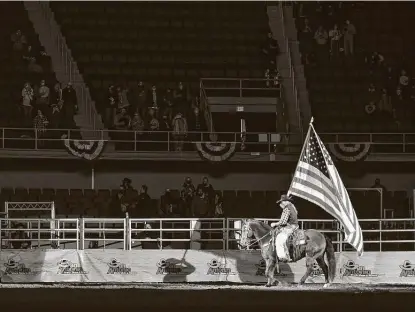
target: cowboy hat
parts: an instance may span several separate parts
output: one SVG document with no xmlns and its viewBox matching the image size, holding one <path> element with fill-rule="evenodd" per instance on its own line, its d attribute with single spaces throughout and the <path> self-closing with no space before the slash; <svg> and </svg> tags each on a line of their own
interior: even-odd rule
<svg viewBox="0 0 415 312">
<path fill-rule="evenodd" d="M 276 202 L 277 204 L 282 202 L 284 201 L 288 201 L 292 203 L 292 199 L 293 200 L 291 196 L 284 194 L 282 194 L 280 199 Z"/>
</svg>

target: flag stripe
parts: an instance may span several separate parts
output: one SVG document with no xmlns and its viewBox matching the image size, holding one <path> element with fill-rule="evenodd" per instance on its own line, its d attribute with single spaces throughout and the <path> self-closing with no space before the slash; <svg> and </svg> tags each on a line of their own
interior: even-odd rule
<svg viewBox="0 0 415 312">
<path fill-rule="evenodd" d="M 342 224 L 345 234 L 345 240 L 350 244 L 358 251 L 360 256 L 363 252 L 363 235 L 356 215 L 346 189 L 334 164 L 324 145 L 319 138 L 312 125 L 310 125 L 300 158 L 288 193 L 299 197 L 309 201 L 319 206 L 330 214 Z"/>
</svg>

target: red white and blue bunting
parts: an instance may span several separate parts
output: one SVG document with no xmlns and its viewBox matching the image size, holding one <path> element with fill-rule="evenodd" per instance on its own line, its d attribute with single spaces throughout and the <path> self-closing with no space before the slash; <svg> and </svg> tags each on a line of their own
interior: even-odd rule
<svg viewBox="0 0 415 312">
<path fill-rule="evenodd" d="M 368 156 L 370 152 L 371 145 L 370 143 L 348 144 L 334 144 L 330 143 L 332 144 L 328 144 L 329 149 L 332 154 L 339 160 L 350 162 L 359 161 L 363 160 Z"/>
<path fill-rule="evenodd" d="M 76 157 L 84 159 L 89 161 L 98 160 L 104 150 L 105 144 L 106 142 L 103 140 L 72 140 L 65 138 L 64 143 L 66 149 L 68 153 Z"/>
<path fill-rule="evenodd" d="M 234 142 L 227 143 L 223 142 L 196 142 L 195 144 L 198 152 L 201 158 L 208 161 L 213 162 L 219 162 L 229 160 L 234 154 L 236 150 L 236 143 Z"/>
</svg>

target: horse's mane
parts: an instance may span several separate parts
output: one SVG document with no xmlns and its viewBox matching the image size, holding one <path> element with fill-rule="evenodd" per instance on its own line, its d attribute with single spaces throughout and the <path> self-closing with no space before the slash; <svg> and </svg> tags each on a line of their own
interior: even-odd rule
<svg viewBox="0 0 415 312">
<path fill-rule="evenodd" d="M 252 220 L 248 220 L 249 223 L 254 224 L 255 224 L 260 227 L 265 231 L 271 231 L 272 229 L 272 227 L 266 223 L 258 220 L 250 219 Z"/>
</svg>

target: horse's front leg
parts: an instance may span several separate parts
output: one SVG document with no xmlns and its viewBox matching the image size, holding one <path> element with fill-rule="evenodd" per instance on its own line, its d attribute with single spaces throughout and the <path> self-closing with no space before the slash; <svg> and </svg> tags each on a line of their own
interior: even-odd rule
<svg viewBox="0 0 415 312">
<path fill-rule="evenodd" d="M 266 286 L 269 287 L 276 285 L 277 280 L 276 279 L 274 275 L 275 275 L 275 271 L 276 265 L 277 263 L 275 259 L 270 259 L 266 260 L 266 264 L 267 262 L 266 270 L 265 274 L 268 279 Z"/>
</svg>

